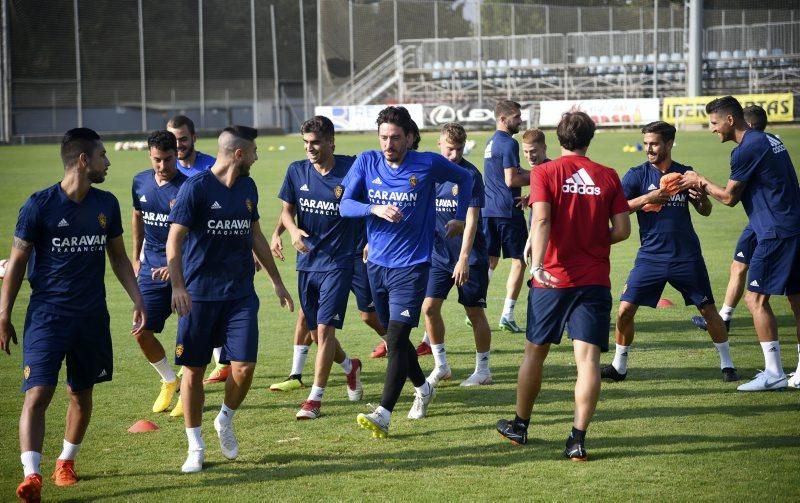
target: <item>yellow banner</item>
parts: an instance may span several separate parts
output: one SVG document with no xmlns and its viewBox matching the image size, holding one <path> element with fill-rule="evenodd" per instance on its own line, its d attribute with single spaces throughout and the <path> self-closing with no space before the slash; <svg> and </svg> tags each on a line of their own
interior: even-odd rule
<svg viewBox="0 0 800 503">
<path fill-rule="evenodd" d="M 662 119 L 667 122 L 674 124 L 706 124 L 708 120 L 704 105 L 719 96 L 704 96 L 702 97 L 667 97 L 663 98 Z M 793 93 L 781 93 L 779 94 L 750 94 L 733 96 L 745 107 L 752 105 L 758 105 L 765 109 L 769 122 L 789 122 L 793 120 Z"/>
</svg>

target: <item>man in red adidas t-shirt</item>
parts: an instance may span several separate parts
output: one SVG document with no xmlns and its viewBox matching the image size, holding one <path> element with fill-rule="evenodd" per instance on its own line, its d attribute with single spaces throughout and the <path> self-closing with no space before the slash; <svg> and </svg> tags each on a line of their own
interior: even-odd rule
<svg viewBox="0 0 800 503">
<path fill-rule="evenodd" d="M 533 209 L 532 227 L 526 251 L 533 265 L 532 288 L 528 300 L 527 342 L 523 361 L 519 371 L 515 420 L 498 420 L 497 429 L 501 435 L 518 444 L 527 443 L 527 430 L 533 405 L 541 386 L 543 364 L 552 343 L 559 344 L 564 330 L 568 325 L 578 372 L 575 393 L 576 402 L 574 424 L 566 443 L 565 456 L 575 461 L 585 461 L 584 435 L 597 405 L 600 388 L 600 353 L 608 350 L 610 315 L 612 303 L 610 288 L 610 245 L 628 239 L 630 232 L 629 207 L 618 176 L 614 170 L 591 161 L 585 155 L 595 131 L 595 124 L 589 116 L 582 112 L 565 113 L 557 128 L 557 137 L 562 148 L 560 158 L 543 164 L 531 172 L 531 188 L 530 205 Z"/>
</svg>

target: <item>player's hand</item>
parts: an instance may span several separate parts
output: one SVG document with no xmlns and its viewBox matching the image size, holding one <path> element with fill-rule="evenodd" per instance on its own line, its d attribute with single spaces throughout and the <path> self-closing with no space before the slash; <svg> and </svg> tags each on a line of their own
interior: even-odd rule
<svg viewBox="0 0 800 503">
<path fill-rule="evenodd" d="M 523 255 L 523 260 L 525 263 L 527 265 L 532 263 L 532 247 L 531 240 L 526 238 L 526 242 L 524 246 Z"/>
<path fill-rule="evenodd" d="M 367 263 L 368 259 L 368 249 L 369 247 L 368 242 L 364 247 L 362 251 L 362 261 L 363 263 Z"/>
<path fill-rule="evenodd" d="M 396 223 L 400 221 L 403 217 L 402 213 L 398 207 L 394 205 L 373 205 L 371 208 L 371 213 L 376 216 L 384 219 L 392 223 Z"/>
<path fill-rule="evenodd" d="M 152 269 L 151 274 L 151 279 L 158 281 L 169 281 L 170 277 L 168 267 L 164 266 L 166 267 L 161 267 Z"/>
<path fill-rule="evenodd" d="M 141 334 L 144 329 L 146 322 L 146 311 L 144 305 L 140 303 L 136 303 L 134 307 L 133 313 L 133 317 L 131 334 L 137 336 Z"/>
<path fill-rule="evenodd" d="M 310 251 L 303 240 L 304 237 L 310 237 L 304 230 L 298 228 L 294 231 L 291 231 L 291 235 L 292 243 L 295 249 L 301 253 L 306 253 Z"/>
<path fill-rule="evenodd" d="M 468 258 L 460 258 L 456 264 L 453 271 L 452 277 L 456 286 L 459 287 L 463 286 L 469 279 L 469 262 Z"/>
<path fill-rule="evenodd" d="M 134 276 L 138 276 L 141 266 L 141 262 L 138 257 L 135 257 L 132 262 L 133 272 L 134 272 Z"/>
<path fill-rule="evenodd" d="M 285 261 L 285 258 L 283 254 L 283 248 L 281 236 L 273 233 L 270 244 L 270 249 L 273 257 L 277 258 L 282 261 Z"/>
<path fill-rule="evenodd" d="M 446 238 L 450 238 L 462 235 L 464 231 L 465 223 L 463 220 L 458 220 L 454 219 L 447 222 L 446 227 Z"/>
<path fill-rule="evenodd" d="M 4 351 L 10 355 L 10 346 L 9 341 L 12 341 L 14 345 L 17 345 L 18 343 L 16 332 L 14 327 L 10 320 L 6 320 L 8 321 L 0 322 L 0 350 Z"/>
<path fill-rule="evenodd" d="M 294 305 L 293 300 L 291 296 L 288 291 L 282 283 L 278 284 L 273 284 L 274 290 L 280 301 L 281 307 L 287 307 L 290 313 L 294 311 Z"/>
<path fill-rule="evenodd" d="M 542 268 L 536 268 L 533 272 L 533 276 L 534 280 L 543 286 L 547 288 L 554 288 L 560 281 Z"/>
<path fill-rule="evenodd" d="M 172 299 L 171 304 L 172 310 L 180 316 L 188 315 L 191 309 L 192 302 L 191 297 L 184 288 L 176 289 L 178 288 L 173 287 Z"/>
<path fill-rule="evenodd" d="M 668 202 L 671 197 L 669 193 L 666 189 L 657 189 L 652 191 L 647 194 L 647 204 L 657 204 L 662 205 Z"/>
<path fill-rule="evenodd" d="M 516 207 L 520 209 L 525 210 L 528 205 L 528 200 L 529 202 L 530 196 L 528 195 L 524 195 L 519 197 L 514 198 L 515 203 L 514 201 L 515 207 Z"/>
<path fill-rule="evenodd" d="M 682 175 L 681 184 L 681 190 L 686 190 L 690 188 L 700 190 L 704 190 L 702 181 L 703 177 L 696 172 L 691 170 L 686 172 Z"/>
<path fill-rule="evenodd" d="M 688 190 L 690 199 L 700 202 L 704 202 L 708 200 L 708 195 L 703 191 L 692 188 Z"/>
</svg>

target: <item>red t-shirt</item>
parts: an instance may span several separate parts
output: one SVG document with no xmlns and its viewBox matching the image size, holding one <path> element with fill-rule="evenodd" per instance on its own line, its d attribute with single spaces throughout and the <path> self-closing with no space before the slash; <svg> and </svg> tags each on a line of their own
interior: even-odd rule
<svg viewBox="0 0 800 503">
<path fill-rule="evenodd" d="M 557 288 L 598 285 L 610 287 L 610 247 L 609 220 L 615 214 L 630 212 L 618 174 L 612 169 L 596 163 L 584 156 L 568 155 L 543 164 L 531 171 L 531 193 L 529 206 L 536 202 L 546 202 L 551 204 L 551 229 L 543 265 L 546 270 L 558 280 Z"/>
</svg>

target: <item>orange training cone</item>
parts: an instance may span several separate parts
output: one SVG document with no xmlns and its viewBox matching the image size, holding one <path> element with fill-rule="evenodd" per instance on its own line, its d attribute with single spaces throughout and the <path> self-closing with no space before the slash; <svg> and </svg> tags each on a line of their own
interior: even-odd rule
<svg viewBox="0 0 800 503">
<path fill-rule="evenodd" d="M 133 424 L 128 430 L 129 433 L 138 433 L 154 431 L 160 429 L 157 425 L 151 421 L 142 419 Z"/>
</svg>

